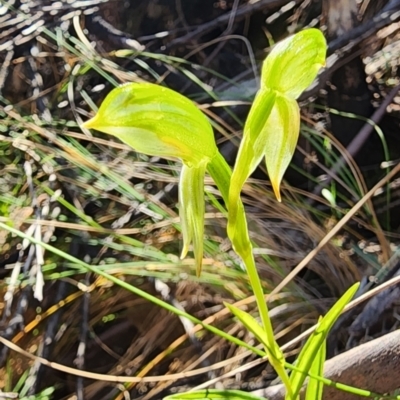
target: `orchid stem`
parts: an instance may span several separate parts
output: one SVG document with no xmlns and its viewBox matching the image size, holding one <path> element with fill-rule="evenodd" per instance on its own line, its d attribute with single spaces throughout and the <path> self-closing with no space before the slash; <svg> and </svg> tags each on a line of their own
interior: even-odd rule
<svg viewBox="0 0 400 400">
<path fill-rule="evenodd" d="M 232 242 L 235 252 L 242 258 L 249 276 L 250 283 L 253 289 L 256 299 L 264 329 L 271 326 L 271 324 L 263 291 L 256 267 L 252 251 L 252 245 L 248 234 L 246 218 L 243 203 L 239 199 L 238 212 L 238 218 L 237 225 L 247 229 L 241 229 L 240 242 L 237 239 L 237 230 L 228 233 L 229 238 Z M 226 204 L 228 203 L 230 180 L 232 172 L 229 166 L 221 154 L 219 152 L 208 165 L 207 170 L 217 185 Z"/>
<path fill-rule="evenodd" d="M 238 201 L 237 219 L 234 229 L 228 229 L 228 235 L 235 251 L 241 258 L 246 268 L 251 286 L 255 296 L 262 323 L 263 328 L 266 333 L 268 341 L 270 345 L 266 350 L 270 361 L 278 373 L 284 383 L 289 383 L 289 378 L 282 364 L 284 361 L 280 354 L 279 346 L 275 342 L 272 325 L 269 315 L 267 304 L 265 300 L 262 286 L 256 266 L 252 249 L 252 244 L 248 233 L 246 217 L 244 207 L 240 197 Z M 228 204 L 229 190 L 230 182 L 232 173 L 231 169 L 219 151 L 217 154 L 207 166 L 207 170 L 218 187 L 226 204 Z"/>
</svg>

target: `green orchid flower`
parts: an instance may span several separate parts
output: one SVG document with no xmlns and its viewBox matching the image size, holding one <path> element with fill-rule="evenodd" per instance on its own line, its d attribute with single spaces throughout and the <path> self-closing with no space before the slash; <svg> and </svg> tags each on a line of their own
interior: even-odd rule
<svg viewBox="0 0 400 400">
<path fill-rule="evenodd" d="M 181 220 L 183 240 L 183 249 L 181 257 L 185 257 L 189 249 L 190 244 L 193 243 L 197 274 L 200 274 L 203 254 L 204 214 L 205 209 L 204 190 L 204 176 L 208 164 L 218 151 L 214 139 L 212 127 L 206 117 L 196 106 L 193 102 L 173 90 L 153 84 L 145 83 L 130 83 L 121 86 L 111 91 L 101 105 L 99 110 L 95 117 L 84 123 L 84 128 L 93 129 L 115 136 L 137 151 L 148 155 L 180 159 L 183 164 L 179 185 L 179 211 Z"/>
<path fill-rule="evenodd" d="M 305 89 L 310 85 L 325 62 L 326 52 L 326 42 L 322 33 L 316 29 L 306 29 L 278 43 L 267 57 L 263 65 L 261 77 L 261 87 L 256 96 L 245 124 L 243 135 L 231 180 L 228 205 L 229 215 L 228 232 L 233 236 L 237 220 L 240 192 L 245 182 L 260 162 L 265 155 L 267 169 L 275 195 L 281 201 L 280 186 L 284 174 L 294 153 L 299 135 L 300 123 L 300 112 L 296 100 Z"/>
<path fill-rule="evenodd" d="M 326 43 L 322 34 L 317 29 L 310 29 L 299 33 L 279 43 L 270 54 L 264 63 L 262 71 L 262 84 L 252 106 L 244 128 L 243 138 L 233 173 L 216 146 L 211 125 L 206 117 L 189 99 L 167 88 L 145 83 L 131 83 L 112 90 L 102 104 L 96 116 L 83 125 L 87 128 L 92 128 L 115 136 L 139 152 L 166 158 L 179 158 L 183 163 L 179 185 L 179 206 L 183 239 L 183 250 L 181 256 L 185 257 L 192 242 L 197 271 L 200 275 L 203 253 L 204 215 L 205 208 L 204 195 L 204 176 L 207 171 L 214 180 L 228 208 L 228 236 L 236 253 L 240 256 L 246 269 L 257 301 L 262 323 L 261 327 L 241 310 L 230 307 L 231 312 L 259 338 L 264 345 L 270 361 L 285 385 L 290 397 L 292 392 L 283 354 L 275 339 L 261 282 L 259 278 L 253 253 L 243 204 L 240 197 L 241 190 L 246 180 L 255 169 L 263 157 L 266 156 L 267 168 L 276 196 L 280 201 L 280 182 L 293 154 L 299 133 L 300 115 L 296 99 L 315 77 L 325 60 Z"/>
</svg>

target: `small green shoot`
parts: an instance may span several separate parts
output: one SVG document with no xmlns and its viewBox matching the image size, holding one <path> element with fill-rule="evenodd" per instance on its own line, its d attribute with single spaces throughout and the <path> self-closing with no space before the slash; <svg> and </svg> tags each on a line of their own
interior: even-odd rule
<svg viewBox="0 0 400 400">
<path fill-rule="evenodd" d="M 324 369 L 324 365 L 326 358 L 326 338 L 321 345 L 318 351 L 316 356 L 313 361 L 310 370 L 310 374 L 317 376 L 323 376 Z M 316 379 L 310 378 L 306 390 L 305 400 L 322 400 L 323 390 L 324 385 L 322 381 Z M 318 322 L 321 322 L 322 318 L 321 316 Z"/>
<path fill-rule="evenodd" d="M 318 357 L 318 352 L 321 346 L 325 341 L 330 330 L 344 308 L 350 301 L 356 292 L 359 286 L 358 282 L 349 288 L 344 294 L 333 306 L 318 324 L 315 330 L 302 348 L 297 360 L 296 366 L 298 370 L 292 372 L 290 378 L 290 384 L 293 391 L 292 397 L 287 395 L 285 399 L 288 400 L 296 400 L 301 388 L 315 358 Z"/>
</svg>

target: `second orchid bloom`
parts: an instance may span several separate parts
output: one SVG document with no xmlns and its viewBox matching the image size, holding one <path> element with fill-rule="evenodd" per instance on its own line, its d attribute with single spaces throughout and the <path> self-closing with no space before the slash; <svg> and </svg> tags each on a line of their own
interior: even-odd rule
<svg viewBox="0 0 400 400">
<path fill-rule="evenodd" d="M 212 128 L 208 120 L 192 101 L 172 90 L 154 84 L 144 83 L 129 83 L 112 90 L 107 96 L 95 117 L 85 123 L 83 127 L 90 128 L 115 136 L 137 151 L 148 155 L 181 160 L 183 164 L 180 177 L 179 188 L 179 210 L 183 239 L 183 249 L 181 257 L 185 257 L 192 241 L 196 265 L 197 274 L 200 274 L 203 255 L 204 215 L 205 210 L 204 189 L 204 177 L 208 163 L 212 160 L 218 151 L 215 142 Z"/>
</svg>

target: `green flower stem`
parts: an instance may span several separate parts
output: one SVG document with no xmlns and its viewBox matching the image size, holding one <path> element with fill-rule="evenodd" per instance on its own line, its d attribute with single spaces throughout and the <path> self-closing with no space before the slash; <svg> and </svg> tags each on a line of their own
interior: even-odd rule
<svg viewBox="0 0 400 400">
<path fill-rule="evenodd" d="M 266 334 L 268 346 L 265 347 L 271 363 L 282 380 L 288 391 L 290 387 L 289 378 L 284 367 L 284 357 L 282 352 L 275 340 L 272 325 L 270 318 L 261 283 L 256 266 L 252 249 L 252 244 L 248 233 L 246 217 L 244 207 L 240 197 L 238 201 L 237 217 L 236 224 L 234 229 L 228 229 L 228 235 L 235 251 L 241 258 L 246 268 L 260 314 L 263 328 Z M 228 204 L 229 194 L 229 189 L 232 172 L 229 166 L 219 151 L 213 158 L 207 166 L 207 170 L 217 185 L 226 204 Z"/>
</svg>

